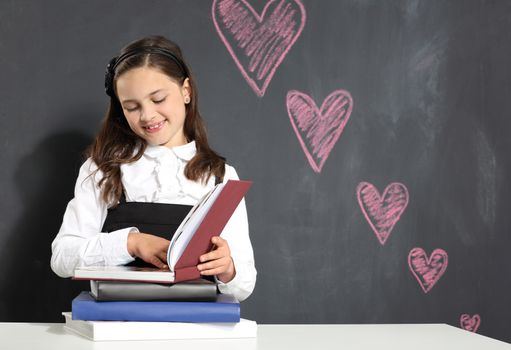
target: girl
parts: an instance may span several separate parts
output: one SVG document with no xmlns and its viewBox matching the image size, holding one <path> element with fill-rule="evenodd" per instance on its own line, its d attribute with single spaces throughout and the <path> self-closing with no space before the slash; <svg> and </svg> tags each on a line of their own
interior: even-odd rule
<svg viewBox="0 0 511 350">
<path fill-rule="evenodd" d="M 75 188 L 75 196 L 68 204 L 60 230 L 52 244 L 51 268 L 60 277 L 71 277 L 77 266 L 100 265 L 119 265 L 144 263 L 166 268 L 166 253 L 171 235 L 193 205 L 218 182 L 238 178 L 236 171 L 209 147 L 203 122 L 198 110 L 196 84 L 178 46 L 164 37 L 155 36 L 141 39 L 128 45 L 109 63 L 105 77 L 105 89 L 110 98 L 110 105 L 98 135 L 87 151 L 88 158 L 80 169 Z M 256 273 L 251 243 L 249 238 L 246 208 L 243 199 L 220 236 L 213 238 L 214 250 L 201 256 L 198 269 L 203 276 L 209 276 L 217 281 L 220 292 L 232 294 L 241 301 L 250 295 L 255 285 Z"/>
</svg>

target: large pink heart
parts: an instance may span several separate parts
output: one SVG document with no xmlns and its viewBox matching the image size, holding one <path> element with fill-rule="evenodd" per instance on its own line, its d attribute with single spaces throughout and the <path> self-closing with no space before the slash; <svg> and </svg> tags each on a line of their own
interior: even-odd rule
<svg viewBox="0 0 511 350">
<path fill-rule="evenodd" d="M 462 329 L 472 332 L 476 332 L 480 325 L 481 320 L 480 315 L 476 314 L 472 316 L 471 316 L 467 314 L 462 314 L 460 318 L 460 324 Z"/>
<path fill-rule="evenodd" d="M 214 0 L 212 7 L 212 18 L 218 34 L 246 80 L 259 97 L 263 96 L 275 72 L 303 30 L 306 18 L 305 9 L 300 0 L 268 0 L 260 16 L 245 0 Z"/>
<path fill-rule="evenodd" d="M 417 280 L 425 293 L 429 292 L 432 288 L 435 285 L 446 270 L 448 263 L 448 254 L 442 249 L 435 249 L 429 258 L 427 256 L 422 248 L 413 248 L 408 255 L 408 262 L 410 270 Z"/>
<path fill-rule="evenodd" d="M 384 245 L 396 223 L 397 223 L 408 204 L 409 196 L 407 188 L 402 183 L 391 183 L 386 187 L 382 196 L 372 184 L 365 182 L 361 182 L 357 187 L 356 192 L 358 201 L 361 209 L 366 219 L 376 235 L 381 245 Z"/>
<path fill-rule="evenodd" d="M 348 121 L 352 111 L 353 101 L 350 93 L 344 90 L 337 90 L 331 93 L 324 101 L 319 110 L 312 98 L 305 94 L 298 91 L 293 90 L 288 92 L 286 101 L 288 113 L 291 123 L 310 165 L 315 172 L 320 172 L 332 149 L 342 133 L 345 126 Z"/>
</svg>

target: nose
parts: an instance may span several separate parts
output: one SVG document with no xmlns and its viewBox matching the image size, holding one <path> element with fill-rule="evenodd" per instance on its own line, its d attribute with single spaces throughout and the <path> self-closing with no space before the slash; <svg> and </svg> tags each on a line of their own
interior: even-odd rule
<svg viewBox="0 0 511 350">
<path fill-rule="evenodd" d="M 140 120 L 143 122 L 148 122 L 154 119 L 156 113 L 154 108 L 150 105 L 146 104 L 141 107 L 141 111 Z"/>
</svg>

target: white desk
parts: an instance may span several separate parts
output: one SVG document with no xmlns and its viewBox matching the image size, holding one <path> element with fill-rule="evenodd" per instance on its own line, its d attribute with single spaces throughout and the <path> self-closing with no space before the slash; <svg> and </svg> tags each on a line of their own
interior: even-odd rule
<svg viewBox="0 0 511 350">
<path fill-rule="evenodd" d="M 93 342 L 79 336 L 68 333 L 63 329 L 63 324 L 41 323 L 0 323 L 0 350 L 33 350 L 40 349 L 57 350 L 61 349 L 72 350 L 102 350 L 106 349 L 119 350 L 192 350 L 196 349 L 205 350 L 250 350 L 254 349 L 303 350 L 343 349 L 350 350 L 441 350 L 445 349 L 454 350 L 511 350 L 511 345 L 450 326 L 441 324 L 417 325 L 258 325 L 258 338 L 239 340 L 194 340 L 113 342 Z"/>
</svg>

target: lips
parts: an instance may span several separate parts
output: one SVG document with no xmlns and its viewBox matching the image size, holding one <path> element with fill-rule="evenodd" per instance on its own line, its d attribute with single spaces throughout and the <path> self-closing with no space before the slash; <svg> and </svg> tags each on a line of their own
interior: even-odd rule
<svg viewBox="0 0 511 350">
<path fill-rule="evenodd" d="M 149 125 L 143 127 L 145 131 L 149 133 L 153 133 L 157 132 L 163 128 L 165 121 L 166 120 L 161 121 L 161 122 Z"/>
</svg>

